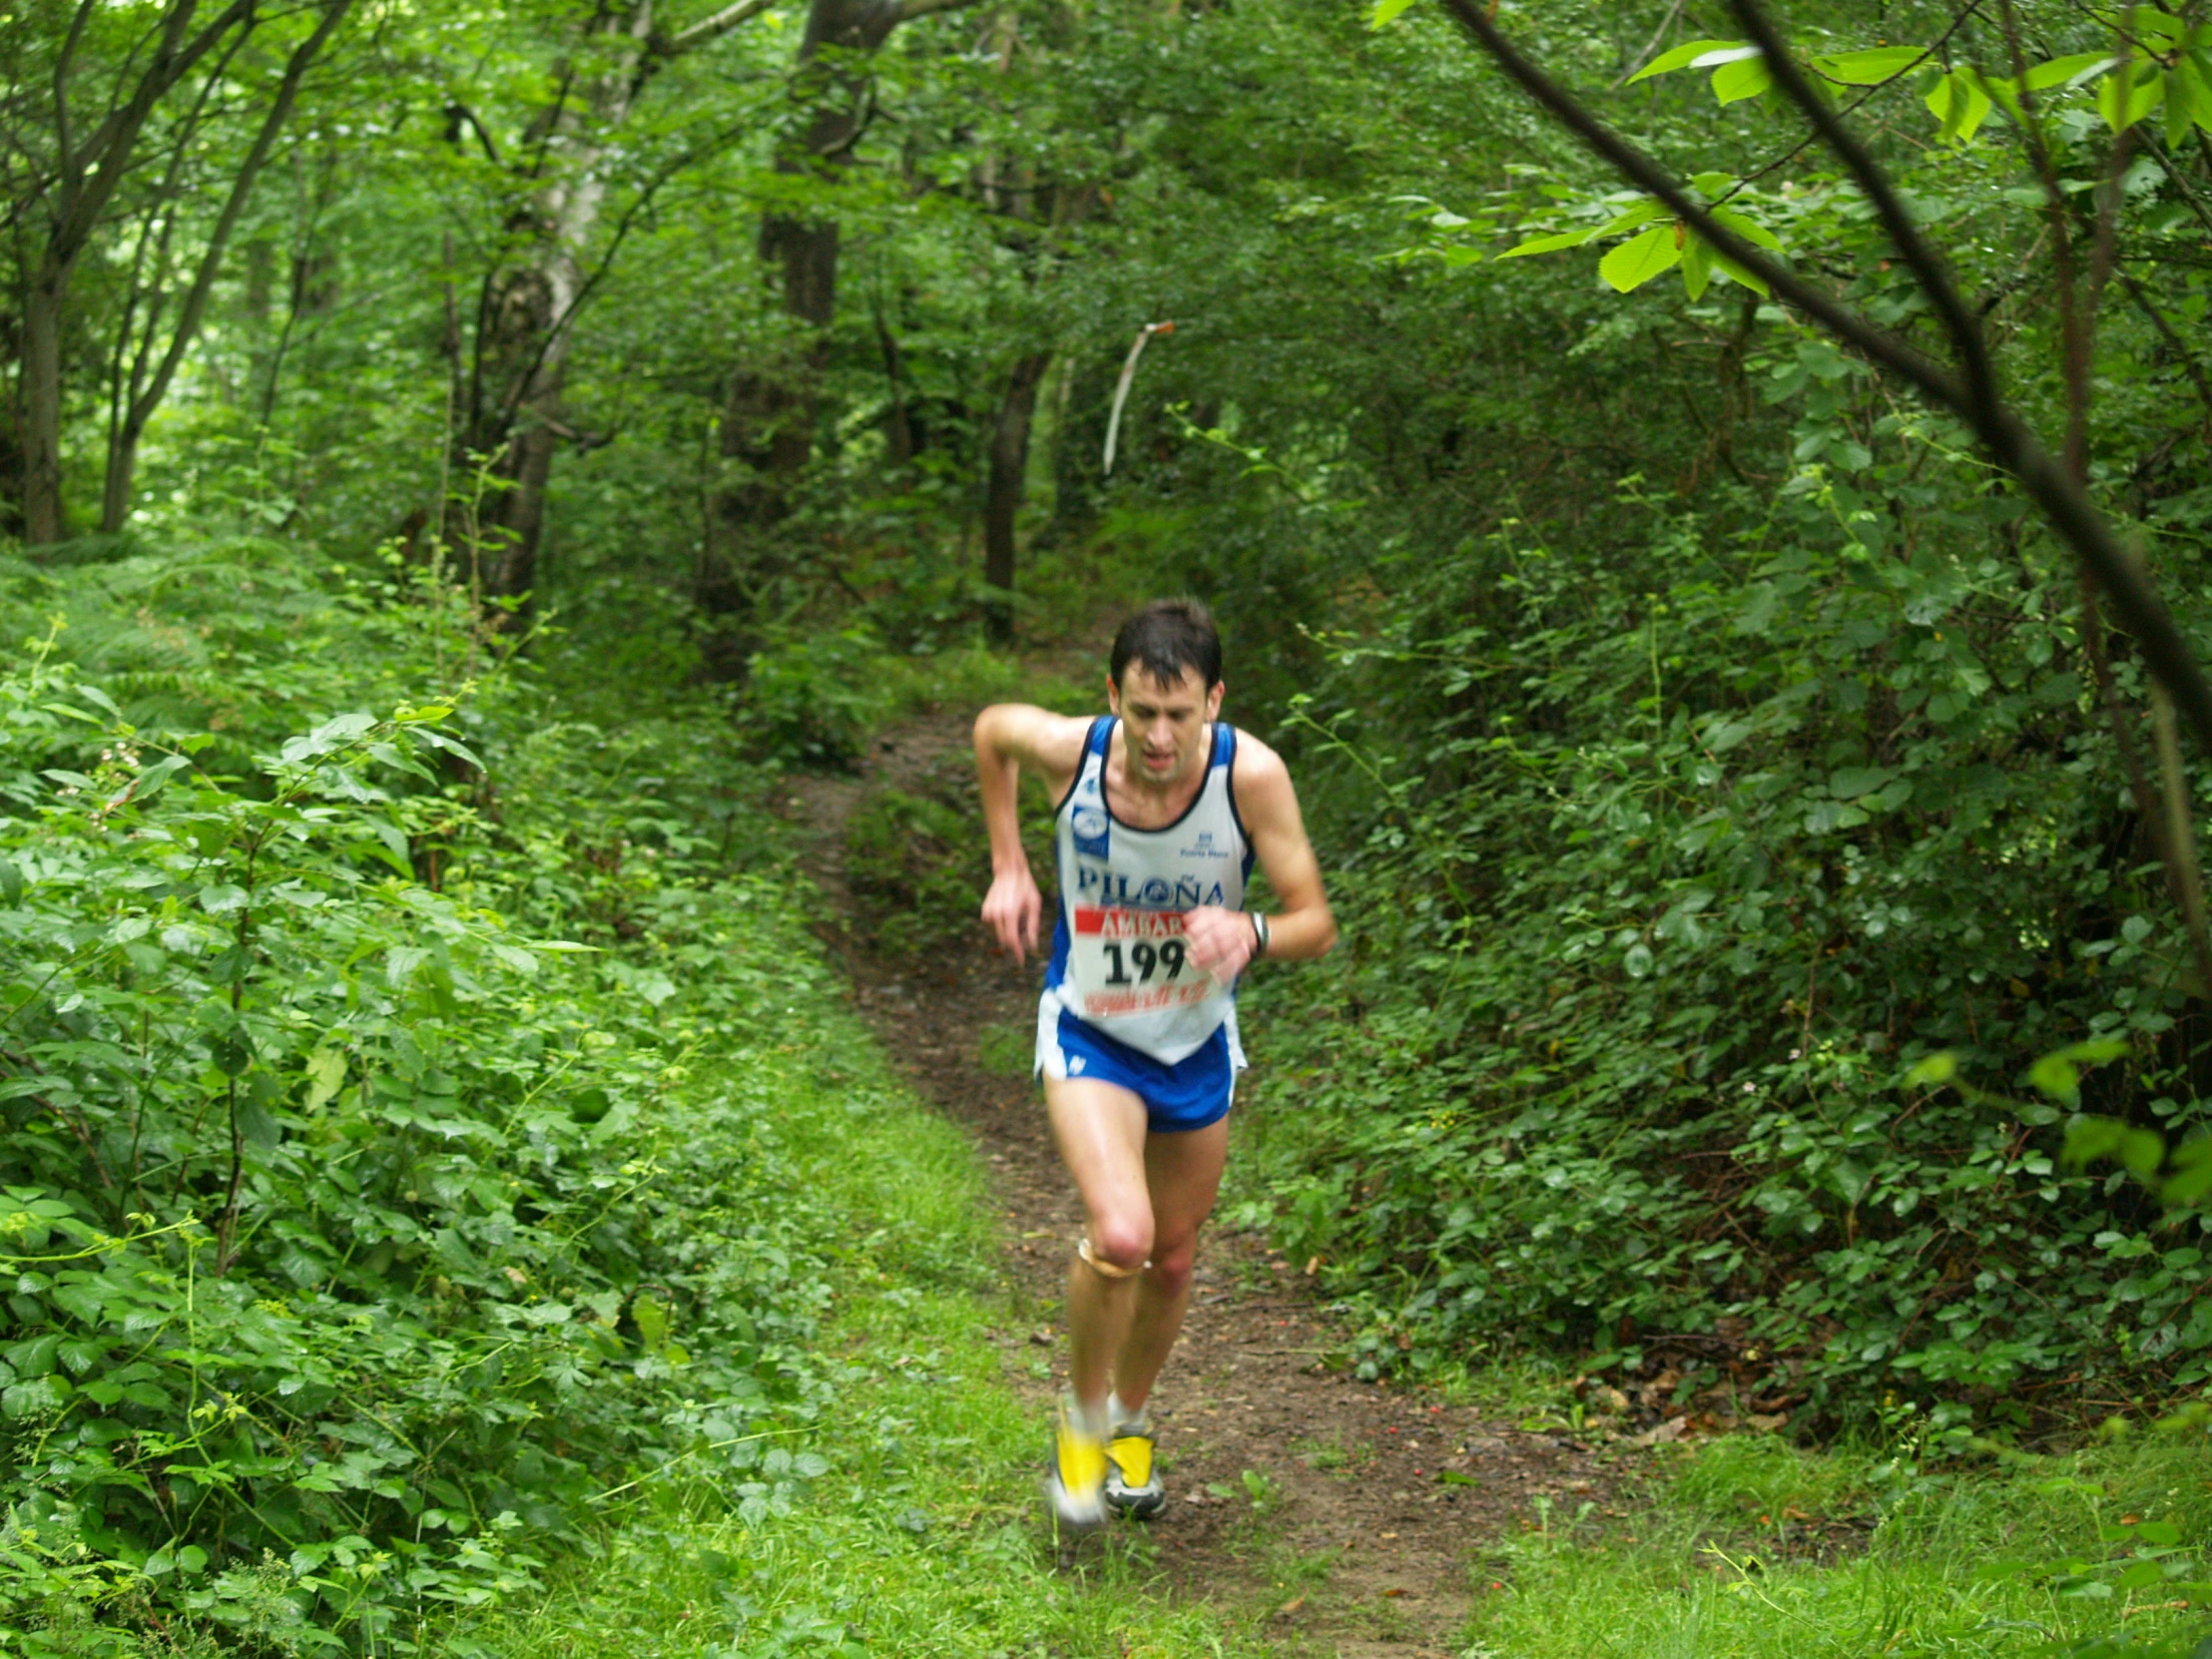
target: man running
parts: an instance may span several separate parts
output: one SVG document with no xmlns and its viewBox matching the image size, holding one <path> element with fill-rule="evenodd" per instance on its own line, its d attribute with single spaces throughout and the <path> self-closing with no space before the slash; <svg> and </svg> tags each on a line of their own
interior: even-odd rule
<svg viewBox="0 0 2212 1659">
<path fill-rule="evenodd" d="M 1216 720 L 1223 698 L 1220 639 L 1204 607 L 1187 600 L 1151 603 L 1121 627 L 1111 649 L 1107 717 L 1084 721 L 1017 704 L 985 709 L 973 734 L 994 872 L 981 918 L 1017 961 L 1037 945 L 1042 900 L 1019 835 L 1016 792 L 1023 769 L 1039 774 L 1054 797 L 1058 913 L 1039 1011 L 1036 1057 L 1053 1132 L 1086 1211 L 1087 1232 L 1070 1267 L 1067 1297 L 1072 1388 L 1060 1411 L 1051 1492 L 1058 1520 L 1074 1528 L 1100 1524 L 1109 1507 L 1143 1518 L 1164 1507 L 1146 1404 L 1186 1313 L 1198 1234 L 1214 1203 L 1224 1165 L 1235 1072 L 1245 1064 L 1235 1025 L 1235 982 L 1251 960 L 1318 958 L 1336 942 L 1337 930 L 1285 763 L 1264 744 Z M 1281 907 L 1272 916 L 1243 908 L 1255 855 Z"/>
</svg>

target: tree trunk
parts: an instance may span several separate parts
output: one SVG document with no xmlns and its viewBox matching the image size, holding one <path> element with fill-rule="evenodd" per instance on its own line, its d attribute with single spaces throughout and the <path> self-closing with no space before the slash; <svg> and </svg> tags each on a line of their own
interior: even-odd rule
<svg viewBox="0 0 2212 1659">
<path fill-rule="evenodd" d="M 992 438 L 984 522 L 984 580 L 995 591 L 986 602 L 986 627 L 992 645 L 1011 645 L 1014 635 L 1011 595 L 1016 578 L 1016 521 L 1023 498 L 1028 450 L 1037 389 L 1049 362 L 1049 352 L 1035 352 L 1017 359 L 1009 377 Z"/>
<path fill-rule="evenodd" d="M 234 0 L 194 34 L 200 0 L 171 0 L 145 38 L 152 48 L 135 80 L 87 127 L 68 102 L 72 67 L 95 3 L 82 0 L 51 71 L 56 100 L 51 115 L 56 149 L 51 173 L 31 184 L 15 205 L 19 215 L 38 194 L 50 198 L 52 219 L 24 262 L 33 274 L 24 285 L 24 346 L 18 395 L 24 448 L 22 515 L 25 540 L 34 546 L 63 539 L 68 533 L 59 447 L 63 405 L 60 342 L 69 283 L 130 164 L 138 140 L 156 105 L 201 61 L 230 38 L 234 27 L 250 34 L 259 24 L 253 0 Z"/>
<path fill-rule="evenodd" d="M 23 341 L 19 393 L 23 452 L 22 473 L 22 515 L 24 540 L 32 547 L 62 541 L 69 533 L 63 494 L 60 443 L 62 400 L 60 349 L 63 301 L 70 276 L 69 268 L 48 263 L 34 275 L 23 295 Z"/>
<path fill-rule="evenodd" d="M 468 553 L 482 578 L 485 598 L 510 601 L 509 615 L 522 617 L 535 582 L 551 467 L 560 429 L 560 403 L 575 314 L 589 286 L 581 258 L 605 204 L 606 186 L 601 174 L 609 138 L 624 123 L 647 78 L 649 52 L 675 49 L 654 41 L 652 0 L 640 0 L 624 18 L 603 13 L 595 33 L 624 48 L 582 94 L 594 127 L 589 137 L 579 133 L 577 119 L 557 106 L 541 129 L 543 149 L 562 158 L 553 182 L 524 212 L 542 232 L 528 262 L 490 276 L 483 291 L 466 417 L 457 435 L 452 475 L 466 479 L 488 460 L 486 491 L 472 514 L 477 543 Z"/>
<path fill-rule="evenodd" d="M 911 461 L 916 451 L 914 428 L 909 409 L 901 348 L 882 309 L 877 307 L 874 319 L 890 400 L 886 416 L 885 431 L 889 463 L 893 470 L 902 469 Z"/>
<path fill-rule="evenodd" d="M 734 377 L 724 424 L 724 454 L 751 462 L 751 475 L 724 489 L 717 516 L 737 534 L 728 543 L 731 553 L 790 515 L 803 469 L 812 456 L 822 372 L 827 363 L 828 333 L 835 308 L 839 233 L 835 224 L 771 213 L 763 221 L 759 249 L 787 316 L 800 325 L 801 345 L 771 371 L 744 370 Z M 796 137 L 779 151 L 776 171 L 832 178 L 850 163 L 850 149 L 862 133 L 867 77 L 862 64 L 903 20 L 967 4 L 971 0 L 812 0 L 800 47 L 793 96 L 801 108 Z M 702 584 L 701 604 L 720 615 L 722 602 L 758 591 L 759 585 L 736 571 Z"/>
</svg>

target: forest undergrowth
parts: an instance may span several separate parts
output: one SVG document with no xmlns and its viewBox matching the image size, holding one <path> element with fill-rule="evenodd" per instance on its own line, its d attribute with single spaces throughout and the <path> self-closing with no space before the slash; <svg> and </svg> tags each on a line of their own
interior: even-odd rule
<svg viewBox="0 0 2212 1659">
<path fill-rule="evenodd" d="M 1225 1652 L 1222 1616 L 1144 1606 L 1142 1554 L 1111 1556 L 1107 1583 L 1057 1578 L 1033 1508 L 1035 1431 L 999 1384 L 991 1326 L 1005 1323 L 971 1149 L 890 1082 L 806 925 L 808 896 L 760 793 L 781 766 L 851 740 L 917 682 L 873 661 L 867 696 L 732 721 L 729 699 L 626 678 L 619 641 L 568 642 L 556 626 L 515 660 L 400 572 L 287 575 L 251 542 L 63 569 L 7 568 L 5 625 L 26 653 L 0 685 L 7 807 L 0 828 L 6 1036 L 7 1467 L 0 1642 L 22 1654 L 624 1653 L 998 1652 L 1140 1628 L 1170 1652 Z M 1005 681 L 989 658 L 948 656 L 927 666 L 940 689 Z M 643 643 L 656 675 L 685 647 L 674 632 Z"/>
<path fill-rule="evenodd" d="M 1030 1319 L 991 1269 L 992 1207 L 970 1145 L 893 1082 L 806 927 L 808 895 L 761 798 L 780 768 L 853 742 L 924 693 L 978 702 L 1022 689 L 1012 666 L 978 655 L 870 663 L 871 698 L 841 725 L 763 725 L 714 694 L 637 693 L 616 642 L 569 643 L 556 627 L 515 663 L 404 586 L 342 571 L 284 581 L 246 545 L 67 569 L 10 568 L 7 626 L 33 643 L 5 685 L 9 1171 L 8 1502 L 0 1625 L 24 1654 L 1024 1654 L 1300 1652 L 1273 1612 L 1331 1562 L 1287 1556 L 1255 1491 L 1240 1536 L 1283 1593 L 1215 1604 L 1164 1599 L 1141 1534 L 1063 1573 L 1037 1516 L 1037 1426 L 1007 1384 L 1004 1332 Z M 1636 1508 L 1539 1505 L 1511 1537 L 1466 1540 L 1478 1603 L 1466 1652 L 1565 1656 L 1635 1631 L 1638 1652 L 1866 1651 L 2020 1652 L 2113 1629 L 2184 1628 L 2211 1504 L 2183 1446 L 2162 1440 L 1974 1465 L 1904 1409 L 1881 1442 L 1824 1453 L 1728 1434 L 1627 1458 Z M 1602 1438 L 1566 1380 L 1526 1361 L 1456 1374 L 1459 1392 Z M 940 848 L 900 936 L 948 933 L 970 803 L 907 804 Z M 664 667 L 677 634 L 628 648 Z M 1236 1196 L 1259 1216 L 1265 1165 Z"/>
</svg>

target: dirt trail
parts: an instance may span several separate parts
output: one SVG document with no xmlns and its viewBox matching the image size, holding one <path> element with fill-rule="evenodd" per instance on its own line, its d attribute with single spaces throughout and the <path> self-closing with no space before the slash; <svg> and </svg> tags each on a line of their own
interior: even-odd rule
<svg viewBox="0 0 2212 1659">
<path fill-rule="evenodd" d="M 1584 1501 L 1603 1502 L 1608 1478 L 1592 1447 L 1401 1389 L 1359 1382 L 1321 1363 L 1343 1339 L 1302 1273 L 1255 1238 L 1214 1227 L 1202 1247 L 1196 1294 L 1183 1339 L 1158 1384 L 1153 1411 L 1171 1503 L 1151 1528 L 1158 1566 L 1178 1594 L 1273 1606 L 1265 1628 L 1286 1647 L 1348 1659 L 1448 1655 L 1486 1576 L 1477 1574 L 1486 1542 L 1529 1523 L 1544 1496 L 1570 1516 Z M 917 1091 L 973 1134 L 994 1175 L 1007 1265 L 1038 1323 L 1006 1338 L 1008 1382 L 1037 1400 L 1042 1471 L 1044 1422 L 1065 1362 L 1055 1320 L 1081 1210 L 1055 1156 L 1036 1086 L 1011 1060 L 1026 1055 L 1040 978 L 984 951 L 897 958 L 870 952 L 858 928 L 830 929 L 864 1014 Z M 788 811 L 817 831 L 804 861 L 838 915 L 851 917 L 855 900 L 844 876 L 844 825 L 876 789 L 922 794 L 972 787 L 971 710 L 945 707 L 884 735 L 856 777 L 790 779 Z M 1037 1381 L 1033 1362 L 1049 1356 L 1054 1380 Z M 1264 1031 L 1254 1059 L 1266 1063 Z"/>
</svg>

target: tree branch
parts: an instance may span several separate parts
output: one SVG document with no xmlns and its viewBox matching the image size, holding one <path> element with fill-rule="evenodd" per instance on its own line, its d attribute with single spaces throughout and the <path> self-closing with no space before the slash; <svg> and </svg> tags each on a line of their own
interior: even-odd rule
<svg viewBox="0 0 2212 1659">
<path fill-rule="evenodd" d="M 1877 211 L 1896 248 L 1942 320 L 1966 380 L 1966 389 L 1975 400 L 1993 404 L 1998 394 L 1979 321 L 1965 307 L 1939 258 L 1921 236 L 1920 228 L 1880 168 L 1805 77 L 1786 45 L 1754 0 L 1729 0 L 1729 8 L 1761 51 L 1768 73 L 1828 146 L 1841 159 Z"/>
<path fill-rule="evenodd" d="M 657 55 L 667 58 L 674 58 L 717 39 L 770 8 L 775 0 L 737 0 L 737 2 L 666 39 L 657 49 Z"/>
<path fill-rule="evenodd" d="M 978 0 L 895 0 L 890 8 L 892 25 L 902 24 L 926 15 L 963 9 L 978 3 Z"/>
<path fill-rule="evenodd" d="M 1670 209 L 1720 253 L 1871 358 L 1968 422 L 1999 464 L 2015 475 L 2060 538 L 2092 574 L 2141 648 L 2146 663 L 2167 688 L 2200 743 L 2212 754 L 2212 687 L 2130 549 L 2123 545 L 2077 482 L 2010 408 L 1988 390 L 1973 395 L 1951 372 L 1777 263 L 1717 221 L 1652 160 L 1601 123 L 1508 42 L 1476 0 L 1441 0 L 1492 61 L 1585 145 Z M 1769 41 L 1774 33 L 1746 0 L 1730 0 L 1740 18 L 1749 13 Z M 1842 137 L 1870 173 L 1874 166 L 1847 134 Z M 1896 205 L 1884 179 L 1881 196 Z M 1800 91 L 1810 93 L 1801 77 L 1793 76 Z"/>
<path fill-rule="evenodd" d="M 623 214 L 599 263 L 578 286 L 574 296 L 545 329 L 527 366 L 513 380 L 499 408 L 500 431 L 507 432 L 551 351 L 610 270 L 637 220 L 650 207 L 658 191 L 687 168 L 733 141 L 745 129 L 732 128 L 706 143 L 676 155 L 656 170 Z M 479 320 L 478 336 L 481 341 L 482 327 Z"/>
<path fill-rule="evenodd" d="M 57 143 L 58 172 L 65 176 L 74 171 L 67 87 L 69 71 L 90 16 L 96 5 L 96 0 L 82 0 L 63 45 L 56 58 L 54 70 L 54 103 Z"/>
<path fill-rule="evenodd" d="M 79 157 L 76 171 L 62 179 L 62 210 L 49 244 L 48 260 L 64 267 L 71 265 L 88 240 L 125 172 L 125 163 L 156 103 L 240 21 L 253 29 L 255 0 L 235 0 L 192 41 L 180 47 L 178 41 L 192 20 L 195 0 L 185 0 L 164 20 L 162 43 L 127 101 L 109 112 Z"/>
<path fill-rule="evenodd" d="M 310 36 L 295 49 L 286 63 L 279 86 L 249 151 L 233 180 L 233 187 L 208 238 L 192 286 L 187 292 L 169 348 L 141 396 L 135 398 L 127 416 L 127 426 L 140 430 L 164 395 L 197 332 L 232 236 L 277 136 L 288 119 L 304 75 L 352 7 L 353 0 L 324 0 L 321 19 Z"/>
</svg>

